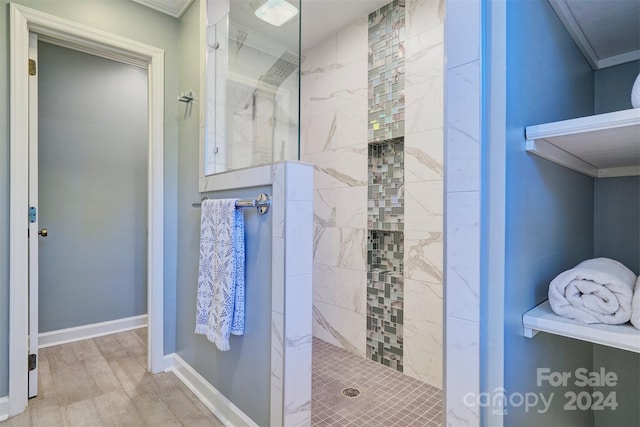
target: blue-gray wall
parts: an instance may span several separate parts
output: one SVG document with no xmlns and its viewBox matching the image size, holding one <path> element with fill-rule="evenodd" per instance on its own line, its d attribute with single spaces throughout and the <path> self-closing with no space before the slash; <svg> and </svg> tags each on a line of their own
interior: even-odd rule
<svg viewBox="0 0 640 427">
<path fill-rule="evenodd" d="M 636 78 L 640 72 L 640 60 L 627 63 L 595 71 L 595 113 L 598 114 L 628 109 L 632 109 L 631 100 L 631 90 Z"/>
<path fill-rule="evenodd" d="M 640 176 L 602 179 L 596 180 L 595 193 L 594 256 L 602 256 L 618 260 L 637 274 L 640 274 Z M 619 379 L 617 386 L 600 389 L 607 394 L 613 391 L 617 398 L 618 406 L 615 411 L 602 411 L 594 412 L 595 426 L 640 426 L 640 408 L 638 404 L 640 393 L 640 355 L 630 352 L 603 346 L 593 345 L 594 371 L 604 367 L 606 371 L 616 373 Z"/>
<path fill-rule="evenodd" d="M 148 135 L 147 70 L 46 43 L 38 43 L 39 166 L 39 227 L 48 229 L 49 237 L 39 239 L 39 331 L 44 332 L 145 314 L 147 310 L 146 291 L 147 167 Z"/>
<path fill-rule="evenodd" d="M 180 209 L 177 308 L 177 353 L 241 410 L 261 426 L 268 426 L 270 414 L 271 294 L 271 242 L 272 226 L 270 214 L 261 216 L 253 209 L 245 209 L 246 275 L 246 298 L 245 333 L 242 337 L 231 336 L 229 352 L 221 352 L 203 336 L 194 334 L 196 309 L 199 233 L 199 209 L 191 208 L 191 202 L 198 199 L 197 191 L 192 197 L 181 196 Z M 205 194 L 211 198 L 252 198 L 262 191 L 271 195 L 271 187 L 265 187 L 210 193 Z"/>
<path fill-rule="evenodd" d="M 595 193 L 594 256 L 602 256 L 616 259 L 638 274 L 640 273 L 640 177 L 623 177 L 596 180 Z M 603 367 L 608 371 L 617 373 L 619 380 L 617 386 L 606 388 L 605 392 L 615 392 L 619 406 L 613 411 L 599 411 L 594 413 L 595 425 L 609 425 L 632 426 L 640 425 L 640 410 L 638 403 L 640 392 L 640 355 L 633 353 L 602 346 L 594 345 L 594 370 Z M 596 114 L 632 108 L 630 101 L 630 94 L 633 83 L 640 72 L 640 60 L 595 71 L 595 104 Z"/>
<path fill-rule="evenodd" d="M 640 177 L 627 177 L 600 179 L 596 180 L 595 231 L 594 256 L 601 256 L 616 259 L 632 270 L 636 275 L 640 274 Z"/>
<path fill-rule="evenodd" d="M 179 162 L 178 231 L 178 256 L 176 304 L 176 352 L 239 408 L 261 426 L 269 426 L 270 412 L 271 256 L 271 244 L 272 226 L 270 213 L 261 217 L 254 209 L 245 209 L 247 265 L 246 274 L 246 331 L 243 337 L 231 336 L 230 351 L 221 352 L 203 336 L 194 334 L 198 264 L 200 209 L 192 208 L 191 203 L 200 199 L 202 195 L 198 191 L 198 166 L 199 106 L 197 102 L 190 111 L 182 103 L 179 113 L 180 133 Z M 181 52 L 180 87 L 199 94 L 199 55 L 197 50 L 186 49 Z M 192 46 L 198 44 L 198 9 L 192 5 L 182 19 L 180 30 L 180 46 Z M 239 197 L 253 198 L 260 192 L 271 193 L 271 188 L 264 187 L 204 194 L 211 198 Z"/>
<path fill-rule="evenodd" d="M 90 0 L 44 1 L 17 0 L 16 3 L 157 47 L 165 49 L 165 159 L 164 163 L 165 175 L 165 260 L 164 264 L 165 296 L 165 353 L 173 352 L 175 348 L 174 312 L 175 298 L 177 224 L 176 224 L 178 126 L 178 103 L 174 101 L 183 89 L 179 89 L 178 36 L 179 21 L 131 1 Z M 0 240 L 0 396 L 8 395 L 8 311 L 9 275 L 8 271 L 9 199 L 9 57 L 9 33 L 8 0 L 0 0 L 0 229 L 0 235 L 5 237 Z M 191 43 L 184 48 L 199 50 L 198 43 Z"/>
<path fill-rule="evenodd" d="M 593 179 L 554 164 L 525 152 L 524 130 L 526 126 L 593 114 L 594 84 L 593 72 L 547 1 L 528 1 L 510 0 L 507 4 L 507 134 L 505 302 L 505 385 L 508 394 L 532 392 L 556 395 L 551 409 L 542 415 L 535 410 L 524 411 L 524 407 L 509 407 L 504 426 L 590 426 L 593 422 L 590 412 L 563 410 L 563 394 L 567 389 L 536 385 L 536 368 L 548 368 L 552 371 L 570 372 L 579 367 L 592 368 L 592 344 L 541 333 L 532 339 L 523 338 L 522 314 L 547 298 L 548 284 L 554 276 L 593 255 Z"/>
<path fill-rule="evenodd" d="M 616 259 L 638 274 L 640 273 L 640 177 L 621 177 L 595 180 L 595 193 L 594 256 L 602 256 Z M 593 345 L 594 370 L 604 367 L 608 371 L 618 373 L 619 383 L 602 391 L 616 393 L 618 405 L 615 411 L 594 411 L 594 425 L 640 426 L 640 408 L 638 404 L 640 393 L 640 355 L 625 351 L 603 346 Z M 632 108 L 630 101 L 630 94 L 633 83 L 640 72 L 640 60 L 595 71 L 595 113 L 604 113 Z"/>
</svg>

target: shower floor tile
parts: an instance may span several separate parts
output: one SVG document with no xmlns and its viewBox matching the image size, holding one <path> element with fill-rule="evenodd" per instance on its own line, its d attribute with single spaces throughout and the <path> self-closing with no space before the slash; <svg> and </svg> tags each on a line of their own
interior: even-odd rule
<svg viewBox="0 0 640 427">
<path fill-rule="evenodd" d="M 314 337 L 313 344 L 312 397 L 312 426 L 364 426 L 397 427 L 416 426 L 422 427 L 442 426 L 442 391 L 390 368 L 353 354 Z M 355 388 L 361 392 L 357 397 L 345 397 L 342 391 L 348 388 Z"/>
</svg>

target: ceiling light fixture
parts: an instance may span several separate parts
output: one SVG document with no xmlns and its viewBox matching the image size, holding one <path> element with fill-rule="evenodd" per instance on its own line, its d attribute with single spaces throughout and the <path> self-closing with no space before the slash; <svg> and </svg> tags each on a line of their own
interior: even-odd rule
<svg viewBox="0 0 640 427">
<path fill-rule="evenodd" d="M 268 0 L 255 11 L 255 15 L 260 19 L 270 24 L 278 27 L 289 21 L 298 14 L 298 9 L 294 6 L 285 0 Z"/>
</svg>

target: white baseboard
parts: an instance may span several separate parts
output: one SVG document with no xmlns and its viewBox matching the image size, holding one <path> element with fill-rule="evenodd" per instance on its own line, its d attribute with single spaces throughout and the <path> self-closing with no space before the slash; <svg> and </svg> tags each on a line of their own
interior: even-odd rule
<svg viewBox="0 0 640 427">
<path fill-rule="evenodd" d="M 0 397 L 0 422 L 8 419 L 9 413 L 9 401 L 8 396 L 4 396 L 6 397 Z"/>
<path fill-rule="evenodd" d="M 165 372 L 173 372 L 202 402 L 225 426 L 242 427 L 258 427 L 256 423 L 252 420 L 221 393 L 196 371 L 176 353 L 173 353 L 165 356 Z"/>
<path fill-rule="evenodd" d="M 120 319 L 104 322 L 86 325 L 53 331 L 38 334 L 38 347 L 43 348 L 92 338 L 122 332 L 147 326 L 147 314 Z"/>
</svg>

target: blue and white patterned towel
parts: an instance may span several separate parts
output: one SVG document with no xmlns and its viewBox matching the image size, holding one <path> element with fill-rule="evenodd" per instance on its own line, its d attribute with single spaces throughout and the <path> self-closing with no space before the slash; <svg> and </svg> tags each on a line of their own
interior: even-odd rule
<svg viewBox="0 0 640 427">
<path fill-rule="evenodd" d="M 199 266 L 196 324 L 195 333 L 204 335 L 222 351 L 229 351 L 229 334 L 240 335 L 244 333 L 245 256 L 243 211 L 235 207 L 236 199 L 203 200 L 201 207 L 201 224 Z"/>
</svg>

